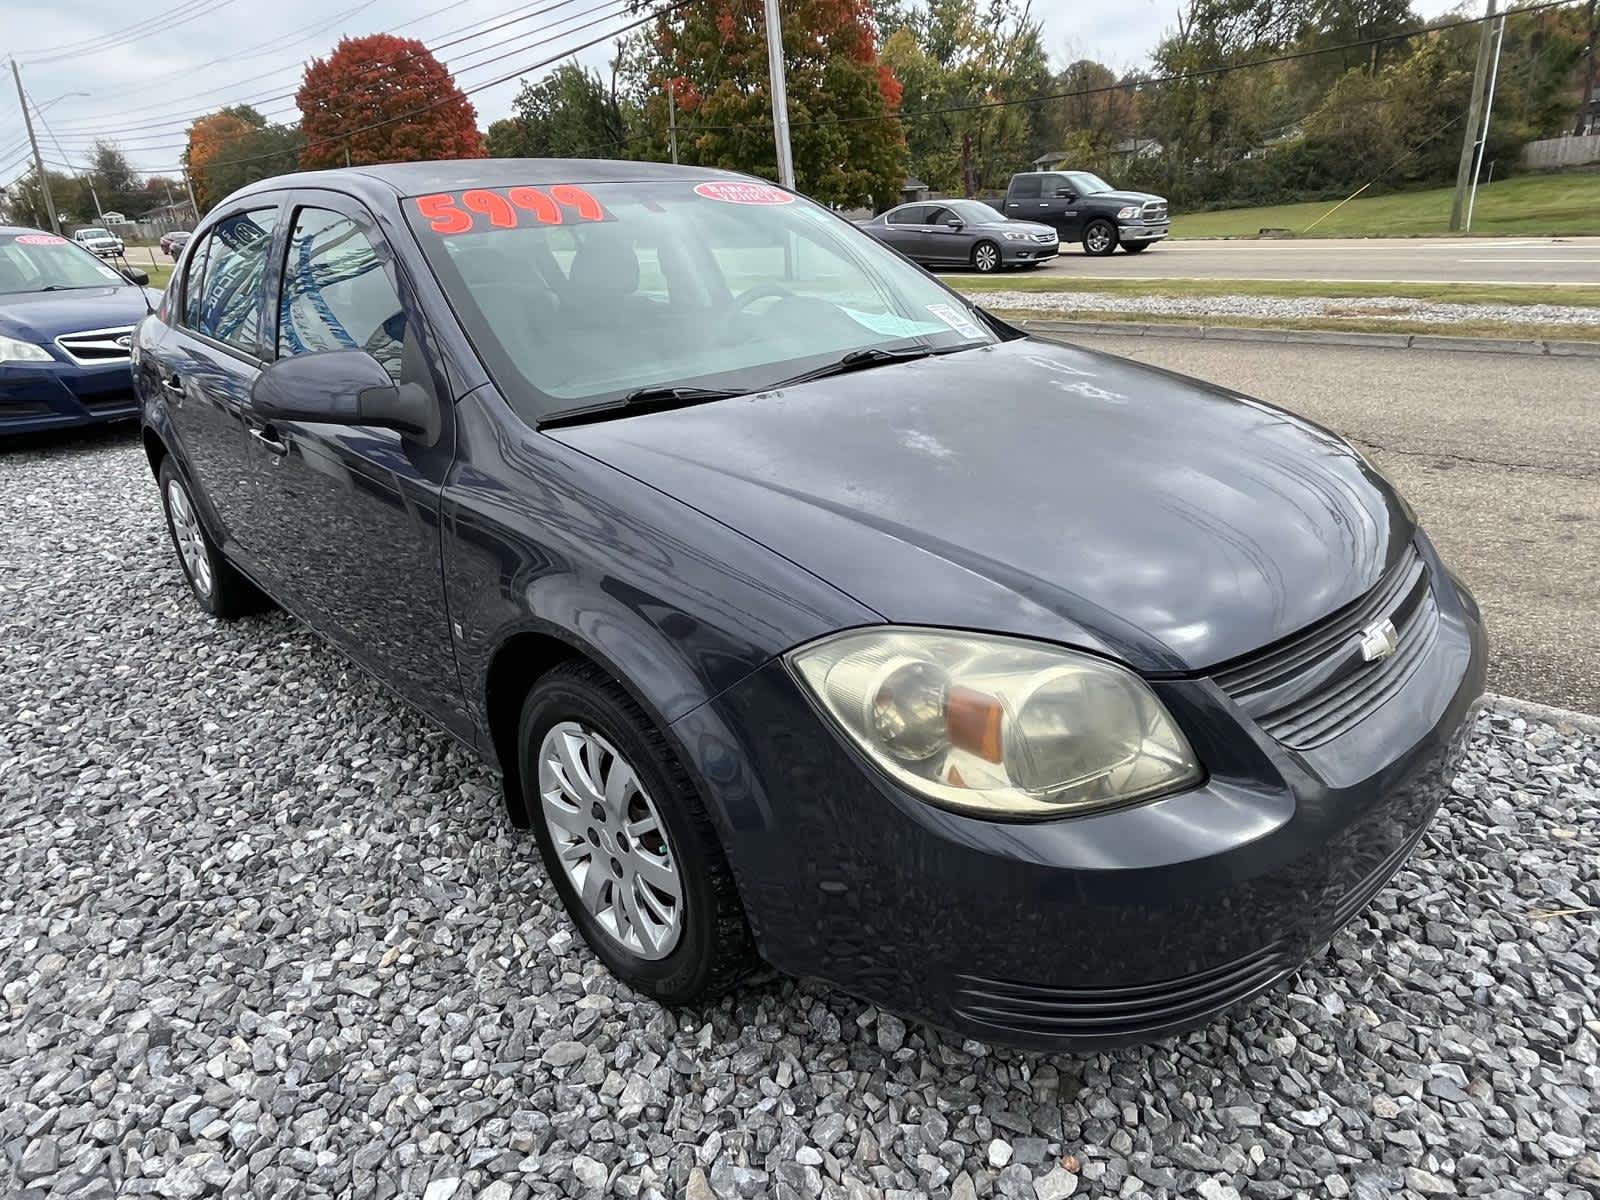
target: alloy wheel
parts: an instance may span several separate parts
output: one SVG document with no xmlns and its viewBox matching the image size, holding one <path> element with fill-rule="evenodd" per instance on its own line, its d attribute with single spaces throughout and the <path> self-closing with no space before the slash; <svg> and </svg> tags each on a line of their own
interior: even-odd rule
<svg viewBox="0 0 1600 1200">
<path fill-rule="evenodd" d="M 1087 247 L 1091 252 L 1100 253 L 1105 251 L 1111 246 L 1111 234 L 1105 226 L 1096 224 L 1087 231 Z"/>
<path fill-rule="evenodd" d="M 682 930 L 683 888 L 661 818 L 633 767 L 599 734 L 572 720 L 556 723 L 543 737 L 538 756 L 539 786 L 543 812 L 557 858 L 586 911 L 611 939 L 633 955 L 650 960 L 665 958 L 678 943 Z"/>
<path fill-rule="evenodd" d="M 170 479 L 167 486 L 166 496 L 175 542 L 187 574 L 196 591 L 204 598 L 210 597 L 213 586 L 213 576 L 209 553 L 199 522 L 185 489 L 177 479 Z"/>
<path fill-rule="evenodd" d="M 978 271 L 987 273 L 995 270 L 999 262 L 999 251 L 993 246 L 986 243 L 979 246 L 974 253 L 974 263 Z"/>
</svg>

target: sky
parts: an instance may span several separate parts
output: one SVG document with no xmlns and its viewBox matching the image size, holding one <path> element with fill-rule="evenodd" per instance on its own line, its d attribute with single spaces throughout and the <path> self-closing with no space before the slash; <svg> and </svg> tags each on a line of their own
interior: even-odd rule
<svg viewBox="0 0 1600 1200">
<path fill-rule="evenodd" d="M 102 0 L 0 0 L 0 56 L 18 59 L 28 93 L 43 117 L 35 124 L 45 158 L 54 166 L 84 164 L 96 135 L 117 142 L 140 173 L 176 173 L 188 119 L 229 103 L 252 102 L 273 120 L 294 121 L 293 95 L 306 59 L 327 52 L 343 33 L 354 36 L 388 30 L 436 44 L 475 33 L 486 34 L 438 50 L 478 109 L 480 129 L 509 113 L 520 73 L 535 78 L 551 69 L 538 64 L 625 24 L 623 0 L 539 0 L 536 5 L 503 0 L 173 0 L 130 6 L 105 5 Z M 1174 23 L 1179 0 L 1122 0 L 1109 21 L 1106 7 L 1075 0 L 1034 0 L 1032 11 L 1042 22 L 1045 44 L 1055 66 L 1090 57 L 1119 70 L 1147 64 L 1149 51 Z M 11 182 L 27 166 L 25 135 L 12 79 L 0 79 L 0 185 Z M 578 54 L 578 62 L 601 69 L 613 49 L 608 39 Z M 1414 0 L 1414 9 L 1429 18 L 1456 6 L 1454 0 Z M 519 16 L 527 17 L 492 33 L 488 29 Z"/>
</svg>

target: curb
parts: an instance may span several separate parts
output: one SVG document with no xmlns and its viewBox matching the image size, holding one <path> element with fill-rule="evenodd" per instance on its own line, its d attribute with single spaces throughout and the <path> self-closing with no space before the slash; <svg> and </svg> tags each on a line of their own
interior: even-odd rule
<svg viewBox="0 0 1600 1200">
<path fill-rule="evenodd" d="M 1597 716 L 1494 693 L 1488 693 L 1485 698 L 1493 707 L 1528 719 L 1552 725 L 1565 732 L 1579 731 L 1600 740 L 1600 716 Z"/>
<path fill-rule="evenodd" d="M 1173 338 L 1196 340 L 1246 341 L 1383 348 L 1566 357 L 1600 358 L 1600 342 L 1557 340 L 1528 340 L 1393 333 L 1351 332 L 1154 323 L 1095 321 L 1074 321 L 1016 318 L 1010 322 L 1029 333 L 1074 335 L 1097 334 Z"/>
</svg>

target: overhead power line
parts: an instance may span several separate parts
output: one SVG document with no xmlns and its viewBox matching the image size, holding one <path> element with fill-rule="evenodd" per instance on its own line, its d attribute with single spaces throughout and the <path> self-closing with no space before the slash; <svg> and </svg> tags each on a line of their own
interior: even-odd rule
<svg viewBox="0 0 1600 1200">
<path fill-rule="evenodd" d="M 189 0 L 156 17 L 146 18 L 117 32 L 90 39 L 79 45 L 58 47 L 54 52 L 21 60 L 27 65 L 40 65 L 68 59 L 78 59 L 90 57 L 165 33 L 235 2 L 237 0 Z"/>
</svg>

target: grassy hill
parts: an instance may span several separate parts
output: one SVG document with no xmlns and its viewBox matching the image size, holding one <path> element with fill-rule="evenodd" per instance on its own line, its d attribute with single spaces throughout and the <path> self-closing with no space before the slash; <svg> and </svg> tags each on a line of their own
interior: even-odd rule
<svg viewBox="0 0 1600 1200">
<path fill-rule="evenodd" d="M 1568 235 L 1600 235 L 1600 173 L 1517 176 L 1479 187 L 1472 223 L 1473 234 Z M 1453 188 L 1356 198 L 1316 225 L 1309 236 L 1415 236 L 1448 233 Z M 1182 238 L 1255 235 L 1262 228 L 1289 229 L 1299 234 L 1334 206 L 1332 201 L 1316 202 L 1174 215 L 1172 236 Z"/>
</svg>

